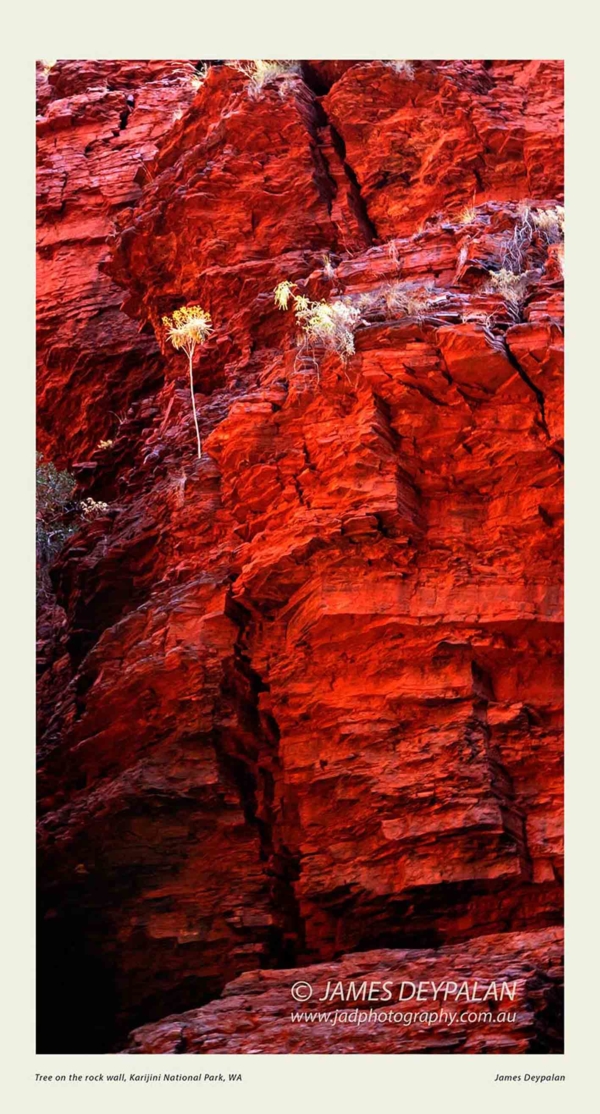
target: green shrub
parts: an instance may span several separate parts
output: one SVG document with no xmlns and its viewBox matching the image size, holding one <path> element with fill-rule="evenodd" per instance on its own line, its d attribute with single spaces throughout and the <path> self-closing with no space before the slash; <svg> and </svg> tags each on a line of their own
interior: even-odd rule
<svg viewBox="0 0 600 1114">
<path fill-rule="evenodd" d="M 66 471 L 59 471 L 52 462 L 44 462 L 42 453 L 37 453 L 36 458 L 36 535 L 38 558 L 45 564 L 49 564 L 57 554 L 74 527 L 69 523 L 69 512 L 76 508 L 72 498 L 75 487 L 75 478 Z"/>
<path fill-rule="evenodd" d="M 89 498 L 82 501 L 73 500 L 77 480 L 67 471 L 61 471 L 51 462 L 44 461 L 42 453 L 36 453 L 36 558 L 38 602 L 44 602 L 52 597 L 49 569 L 68 539 L 84 522 L 88 522 L 106 513 L 110 509 L 107 503 Z"/>
<path fill-rule="evenodd" d="M 36 453 L 36 557 L 38 600 L 44 600 L 50 593 L 49 567 L 59 553 L 67 539 L 76 527 L 75 517 L 76 505 L 73 501 L 75 486 L 75 478 L 66 471 L 59 471 L 52 462 L 45 462 L 41 453 Z"/>
</svg>

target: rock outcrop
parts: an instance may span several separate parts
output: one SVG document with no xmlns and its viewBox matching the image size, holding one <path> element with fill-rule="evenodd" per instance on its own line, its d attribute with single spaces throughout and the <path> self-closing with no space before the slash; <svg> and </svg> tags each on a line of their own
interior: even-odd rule
<svg viewBox="0 0 600 1114">
<path fill-rule="evenodd" d="M 472 939 L 467 950 L 461 945 L 426 951 L 375 950 L 346 956 L 336 963 L 286 971 L 251 971 L 229 984 L 220 999 L 202 1008 L 135 1030 L 125 1051 L 131 1054 L 267 1053 L 362 1054 L 425 1053 L 509 1054 L 562 1052 L 562 934 L 559 928 L 524 934 L 506 934 Z M 310 999 L 297 1003 L 293 997 L 310 995 Z"/>
<path fill-rule="evenodd" d="M 562 247 L 556 214 L 562 199 L 562 70 L 560 62 L 422 62 L 400 73 L 382 62 L 310 63 L 254 93 L 236 68 L 187 62 L 58 62 L 39 78 L 39 416 L 41 449 L 77 476 L 80 494 L 109 505 L 71 537 L 51 572 L 58 602 L 46 619 L 40 656 L 39 1051 L 103 1051 L 124 1045 L 129 1030 L 144 1024 L 141 1051 L 170 1051 L 185 1026 L 187 1051 L 213 1050 L 211 1024 L 242 1052 L 266 1039 L 283 1051 L 364 1051 L 364 1032 L 303 1033 L 270 1017 L 288 1003 L 289 969 L 370 972 L 400 955 L 407 970 L 455 961 L 465 973 L 528 965 L 553 993 L 525 994 L 513 1033 L 401 1034 L 407 1051 L 447 1038 L 453 1051 L 555 1050 L 558 1031 L 555 956 L 562 906 Z M 286 278 L 310 299 L 343 300 L 362 309 L 352 356 L 298 349 L 293 314 L 274 307 L 273 287 Z M 186 302 L 210 310 L 215 330 L 195 361 L 196 396 L 205 451 L 197 460 L 185 360 L 166 345 L 160 318 Z M 253 1036 L 241 1036 L 226 1012 L 238 994 L 248 995 Z M 147 1028 L 147 1023 L 192 1008 L 193 1019 Z M 399 1036 L 382 1033 L 374 1050 L 394 1051 Z"/>
</svg>

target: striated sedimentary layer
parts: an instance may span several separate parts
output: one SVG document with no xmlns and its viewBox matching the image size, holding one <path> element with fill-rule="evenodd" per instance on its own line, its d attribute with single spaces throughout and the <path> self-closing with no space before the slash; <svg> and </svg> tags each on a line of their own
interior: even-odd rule
<svg viewBox="0 0 600 1114">
<path fill-rule="evenodd" d="M 468 949 L 458 945 L 425 951 L 372 950 L 343 957 L 338 963 L 285 971 L 251 971 L 226 986 L 222 998 L 203 1007 L 135 1030 L 125 1051 L 131 1054 L 266 1053 L 438 1053 L 505 1054 L 562 1052 L 562 934 L 560 928 L 536 932 L 480 937 L 472 940 Z M 299 1005 L 291 992 L 312 996 Z"/>
<path fill-rule="evenodd" d="M 249 996 L 251 1031 L 283 1051 L 363 1051 L 366 1034 L 284 1026 L 291 970 L 374 970 L 400 948 L 405 969 L 451 963 L 477 978 L 480 965 L 533 969 L 552 994 L 523 992 L 519 1025 L 499 1038 L 481 1028 L 456 1034 L 402 1033 L 402 1047 L 477 1052 L 550 1050 L 541 1033 L 556 1032 L 555 951 L 562 906 L 562 243 L 544 218 L 562 203 L 562 66 L 556 62 L 421 62 L 401 73 L 380 62 L 310 63 L 255 92 L 244 74 L 226 64 L 62 61 L 38 75 L 39 179 L 38 359 L 40 447 L 77 476 L 79 494 L 109 505 L 70 538 L 51 572 L 57 601 L 40 623 L 39 1051 L 103 1051 L 124 1045 L 129 1029 L 192 1008 L 195 1019 L 144 1030 L 142 1051 L 167 1051 L 184 1025 L 192 1051 L 210 1050 L 211 1024 L 232 1038 L 228 1051 L 255 1049 L 226 1014 L 236 995 Z M 299 350 L 293 316 L 274 307 L 273 287 L 286 278 L 310 299 L 343 300 L 362 309 L 352 356 Z M 215 330 L 195 360 L 194 376 L 204 452 L 197 460 L 185 358 L 166 345 L 160 318 L 186 302 L 210 310 Z M 382 1033 L 374 1050 L 395 1051 L 400 1037 Z"/>
</svg>

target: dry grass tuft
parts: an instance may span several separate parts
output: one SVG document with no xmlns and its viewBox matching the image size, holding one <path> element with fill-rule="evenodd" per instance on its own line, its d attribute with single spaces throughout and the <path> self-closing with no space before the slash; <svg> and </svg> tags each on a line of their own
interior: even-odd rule
<svg viewBox="0 0 600 1114">
<path fill-rule="evenodd" d="M 299 61 L 289 60 L 257 60 L 248 62 L 238 61 L 230 63 L 235 69 L 244 74 L 248 79 L 248 95 L 253 99 L 257 99 L 268 85 L 279 83 L 279 94 L 283 98 L 292 87 L 295 80 L 301 76 L 301 69 Z"/>
<path fill-rule="evenodd" d="M 445 300 L 445 296 L 436 294 L 432 281 L 425 283 L 396 282 L 387 284 L 379 289 L 360 295 L 356 304 L 365 316 L 381 315 L 386 319 L 394 319 L 400 317 L 410 317 L 420 320 L 437 305 Z"/>
<path fill-rule="evenodd" d="M 530 280 L 530 276 L 528 272 L 517 274 L 503 267 L 498 272 L 490 271 L 489 291 L 500 295 L 507 304 L 513 307 L 519 307 L 524 300 Z"/>
<path fill-rule="evenodd" d="M 354 334 L 360 325 L 367 326 L 375 320 L 392 320 L 402 317 L 410 318 L 420 321 L 427 316 L 434 316 L 435 308 L 446 301 L 446 294 L 437 294 L 432 282 L 424 283 L 392 282 L 375 290 L 356 295 L 347 295 L 330 302 L 324 300 L 314 301 L 296 292 L 296 284 L 284 279 L 274 290 L 275 306 L 284 311 L 293 306 L 296 321 L 300 329 L 299 346 L 301 352 L 318 348 L 337 352 L 345 363 L 355 351 Z"/>
<path fill-rule="evenodd" d="M 554 208 L 542 209 L 532 213 L 531 215 L 534 225 L 538 228 L 545 238 L 547 243 L 560 243 L 564 238 L 564 208 L 559 205 Z"/>
<path fill-rule="evenodd" d="M 561 243 L 564 238 L 564 210 L 562 206 L 546 209 L 535 209 L 526 204 L 519 206 L 518 216 L 510 236 L 504 240 L 501 265 L 502 269 L 517 275 L 523 274 L 527 269 L 527 262 L 531 257 L 531 252 L 539 254 L 539 238 L 547 246 L 554 243 Z"/>
<path fill-rule="evenodd" d="M 383 60 L 383 64 L 398 74 L 410 80 L 413 80 L 415 76 L 415 71 L 412 62 L 405 60 Z"/>
<path fill-rule="evenodd" d="M 475 220 L 477 214 L 474 206 L 465 206 L 458 215 L 458 223 L 463 225 L 470 224 Z"/>
<path fill-rule="evenodd" d="M 427 284 L 423 285 L 403 283 L 405 284 L 393 284 L 386 288 L 385 295 L 386 306 L 391 313 L 406 316 L 420 317 L 437 302 L 441 299 L 433 293 L 433 284 Z"/>
</svg>

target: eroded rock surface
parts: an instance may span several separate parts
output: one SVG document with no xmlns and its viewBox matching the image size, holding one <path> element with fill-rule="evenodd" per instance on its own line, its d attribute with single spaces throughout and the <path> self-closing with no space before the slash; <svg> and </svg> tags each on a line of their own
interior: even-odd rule
<svg viewBox="0 0 600 1114">
<path fill-rule="evenodd" d="M 338 963 L 285 971 L 253 971 L 227 985 L 221 999 L 202 1008 L 135 1030 L 125 1051 L 131 1054 L 265 1053 L 360 1054 L 413 1053 L 511 1054 L 562 1052 L 562 932 L 558 928 L 539 932 L 480 937 L 469 942 L 432 951 L 375 950 L 343 957 Z M 301 1004 L 294 1001 L 292 990 L 305 996 L 311 990 L 312 997 Z"/>
<path fill-rule="evenodd" d="M 244 988 L 278 988 L 283 968 L 305 968 L 356 950 L 373 970 L 383 948 L 434 948 L 455 943 L 462 967 L 477 976 L 481 939 L 495 932 L 548 973 L 562 909 L 562 292 L 561 245 L 531 218 L 562 204 L 562 65 L 539 62 L 416 63 L 412 77 L 376 62 L 305 65 L 303 73 L 250 97 L 245 76 L 227 65 L 210 66 L 198 89 L 195 63 L 57 63 L 39 78 L 39 421 L 43 451 L 77 475 L 80 493 L 109 505 L 70 539 L 52 573 L 63 626 L 41 651 L 40 814 L 40 1051 L 103 1051 L 122 1044 L 129 1028 L 209 1002 L 239 974 Z M 311 298 L 362 300 L 366 310 L 347 364 L 333 352 L 299 357 L 293 315 L 274 308 L 272 289 L 285 278 Z M 165 346 L 160 317 L 183 303 L 199 303 L 211 313 L 215 330 L 194 364 L 204 453 L 197 461 L 184 358 Z M 489 282 L 507 263 L 527 278 L 518 304 Z M 539 1026 L 535 997 L 511 1050 L 530 1050 Z M 419 296 L 414 312 L 397 309 L 398 288 Z M 469 1052 L 485 1048 L 484 1031 L 459 1037 Z M 364 1034 L 345 1034 L 346 1051 L 361 1050 Z M 221 1017 L 221 1001 L 197 1016 Z"/>
</svg>

